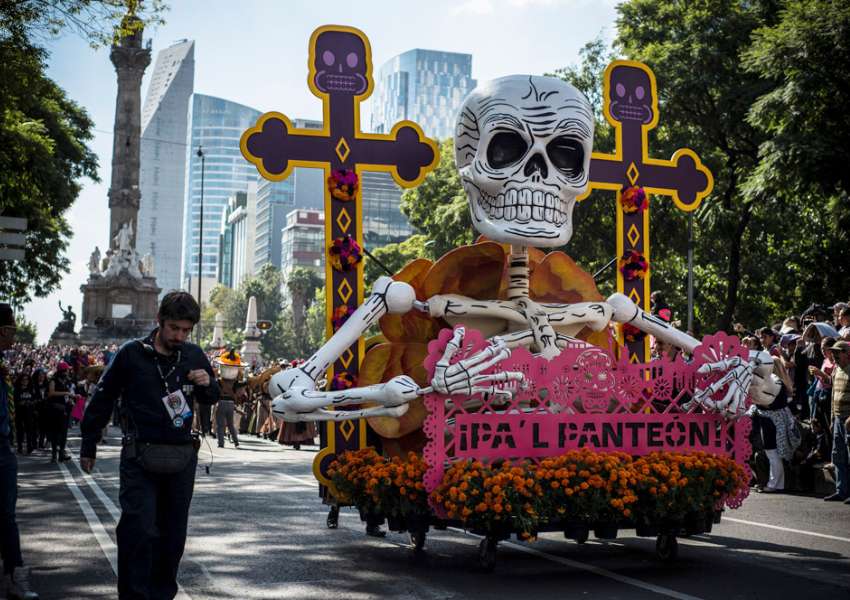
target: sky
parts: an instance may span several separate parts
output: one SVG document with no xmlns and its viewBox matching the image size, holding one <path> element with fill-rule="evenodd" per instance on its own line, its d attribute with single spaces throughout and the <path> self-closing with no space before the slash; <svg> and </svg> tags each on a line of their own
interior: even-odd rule
<svg viewBox="0 0 850 600">
<path fill-rule="evenodd" d="M 420 48 L 472 54 L 472 75 L 480 82 L 509 74 L 542 74 L 578 62 L 578 50 L 601 33 L 609 41 L 615 33 L 616 0 L 429 0 L 422 2 L 391 0 L 319 0 L 171 0 L 165 24 L 145 31 L 145 38 L 152 38 L 153 56 L 142 85 L 143 102 L 157 52 L 184 38 L 195 40 L 195 91 L 231 100 L 264 111 L 277 110 L 291 117 L 321 119 L 321 103 L 307 90 L 307 46 L 312 30 L 324 24 L 352 25 L 364 31 L 371 43 L 373 64 L 376 69 L 390 58 L 411 49 Z M 80 321 L 82 298 L 80 287 L 87 279 L 89 257 L 95 246 L 108 247 L 109 212 L 107 199 L 117 84 L 108 49 L 92 50 L 85 41 L 69 33 L 46 44 L 49 53 L 48 74 L 88 113 L 95 123 L 95 137 L 89 145 L 99 158 L 99 184 L 84 179 L 82 192 L 67 216 L 74 234 L 67 252 L 72 265 L 60 288 L 45 298 L 36 299 L 24 308 L 25 317 L 38 325 L 38 343 L 45 343 L 61 317 L 57 303 L 72 305 Z M 369 101 L 364 106 L 362 123 L 369 123 Z"/>
</svg>

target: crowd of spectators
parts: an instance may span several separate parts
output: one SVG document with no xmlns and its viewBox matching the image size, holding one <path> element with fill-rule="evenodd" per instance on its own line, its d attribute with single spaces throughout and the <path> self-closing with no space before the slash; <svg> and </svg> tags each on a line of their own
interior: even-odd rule
<svg viewBox="0 0 850 600">
<path fill-rule="evenodd" d="M 850 308 L 845 301 L 829 305 L 811 304 L 800 316 L 792 315 L 777 323 L 752 329 L 737 323 L 734 329 L 749 349 L 767 351 L 774 358 L 774 373 L 782 382 L 781 391 L 772 405 L 754 409 L 754 439 L 760 452 L 764 453 L 769 463 L 769 476 L 766 484 L 759 486 L 759 492 L 774 493 L 789 489 L 805 490 L 812 487 L 815 471 L 825 468 L 834 480 L 836 490 L 824 498 L 828 501 L 843 501 L 850 504 L 850 474 L 848 470 L 850 411 Z M 786 473 L 794 473 L 792 485 L 786 486 Z"/>
<path fill-rule="evenodd" d="M 72 422 L 80 420 L 90 391 L 117 350 L 116 346 L 91 347 L 83 346 L 77 347 L 48 345 L 40 346 L 17 344 L 5 351 L 3 363 L 12 388 L 13 428 L 13 440 L 19 454 L 32 454 L 38 451 L 50 451 L 51 462 L 70 460 L 66 447 L 68 429 Z"/>
</svg>

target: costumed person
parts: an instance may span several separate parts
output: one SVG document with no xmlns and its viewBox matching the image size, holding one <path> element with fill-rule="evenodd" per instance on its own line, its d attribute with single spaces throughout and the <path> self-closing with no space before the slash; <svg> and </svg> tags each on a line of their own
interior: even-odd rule
<svg viewBox="0 0 850 600">
<path fill-rule="evenodd" d="M 300 450 L 301 444 L 304 443 L 314 444 L 317 431 L 315 424 L 311 422 L 298 422 L 296 423 L 284 422 L 280 430 L 278 440 L 281 445 L 291 446 L 296 450 Z M 290 366 L 295 369 L 300 361 L 296 359 L 291 362 Z"/>
<path fill-rule="evenodd" d="M 193 400 L 203 404 L 215 404 L 219 398 L 219 389 L 208 359 L 200 347 L 187 341 L 200 317 L 200 308 L 189 292 L 173 291 L 163 297 L 157 315 L 158 327 L 145 338 L 129 341 L 122 346 L 102 376 L 86 410 L 81 427 L 80 467 L 88 474 L 94 469 L 99 436 L 112 416 L 114 405 L 120 397 L 123 429 L 119 493 L 121 516 L 116 530 L 118 595 L 121 600 L 148 598 L 174 599 L 178 591 L 177 574 L 185 545 L 190 504 L 193 493 L 200 441 L 193 437 L 191 428 Z"/>
<path fill-rule="evenodd" d="M 214 360 L 214 364 L 219 374 L 219 384 L 221 391 L 221 397 L 216 409 L 216 432 L 219 448 L 225 448 L 225 433 L 229 432 L 231 441 L 235 447 L 239 447 L 238 433 L 234 422 L 239 394 L 241 375 L 245 366 L 241 361 L 240 355 L 233 349 L 229 349 Z"/>
</svg>

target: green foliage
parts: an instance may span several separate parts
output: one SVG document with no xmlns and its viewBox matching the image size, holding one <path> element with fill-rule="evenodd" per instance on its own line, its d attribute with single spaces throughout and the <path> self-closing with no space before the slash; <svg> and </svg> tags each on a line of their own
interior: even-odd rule
<svg viewBox="0 0 850 600">
<path fill-rule="evenodd" d="M 367 291 L 377 278 L 384 275 L 392 275 L 398 272 L 408 263 L 417 258 L 429 257 L 428 253 L 429 249 L 428 238 L 422 234 L 417 234 L 399 243 L 391 244 L 375 249 L 372 253 L 378 261 L 367 256 L 364 271 L 364 281 Z"/>
<path fill-rule="evenodd" d="M 420 186 L 405 191 L 402 197 L 401 209 L 415 230 L 425 235 L 430 243 L 426 246 L 427 250 L 427 258 L 438 258 L 456 246 L 472 243 L 474 233 L 466 197 L 455 163 L 453 142 L 450 138 L 441 144 L 439 166 L 428 175 Z"/>
<path fill-rule="evenodd" d="M 167 8 L 163 0 L 147 0 L 143 3 L 138 0 L 16 0 L 0 2 L 0 38 L 12 38 L 39 41 L 59 36 L 64 32 L 69 31 L 83 38 L 94 48 L 106 46 L 123 37 L 131 35 L 146 25 L 156 25 L 165 23 L 162 17 Z M 129 8 L 137 18 L 126 18 Z"/>
<path fill-rule="evenodd" d="M 66 96 L 63 90 L 44 75 L 44 52 L 37 48 L 7 39 L 0 39 L 0 214 L 28 218 L 25 261 L 0 261 L 0 295 L 19 307 L 34 297 L 44 297 L 56 288 L 69 267 L 65 253 L 71 231 L 64 215 L 76 199 L 80 190 L 79 178 L 86 177 L 96 181 L 97 158 L 86 145 L 92 138 L 93 123 L 84 110 Z"/>
<path fill-rule="evenodd" d="M 37 337 L 37 325 L 33 322 L 27 320 L 21 313 L 16 315 L 16 323 L 17 329 L 15 337 L 15 342 L 25 344 L 34 344 Z"/>
<path fill-rule="evenodd" d="M 728 329 L 738 320 L 754 327 L 800 311 L 813 301 L 830 303 L 850 295 L 846 254 L 849 221 L 846 209 L 850 176 L 842 158 L 848 154 L 848 117 L 843 109 L 850 93 L 850 52 L 847 47 L 850 5 L 823 1 L 792 2 L 713 0 L 686 3 L 634 0 L 620 5 L 616 46 L 627 57 L 647 63 L 656 73 L 660 95 L 660 125 L 649 137 L 651 156 L 664 156 L 681 146 L 694 148 L 714 173 L 715 189 L 695 214 L 696 316 L 708 328 Z M 677 315 L 684 315 L 685 218 L 664 198 L 652 198 L 653 288 L 664 290 Z"/>
</svg>

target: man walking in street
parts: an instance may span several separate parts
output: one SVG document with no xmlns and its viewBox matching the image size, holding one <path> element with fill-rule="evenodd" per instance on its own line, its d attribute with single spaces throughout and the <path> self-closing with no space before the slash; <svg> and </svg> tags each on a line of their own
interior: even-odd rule
<svg viewBox="0 0 850 600">
<path fill-rule="evenodd" d="M 833 441 L 832 461 L 835 467 L 836 492 L 823 499 L 827 501 L 843 501 L 850 504 L 850 453 L 848 432 L 850 432 L 850 341 L 838 341 L 830 347 L 836 364 L 833 371 L 832 390 L 832 419 Z"/>
<path fill-rule="evenodd" d="M 80 465 L 88 473 L 94 468 L 98 437 L 112 415 L 114 404 L 120 397 L 123 435 L 120 468 L 119 496 L 122 512 L 116 533 L 118 550 L 118 590 L 120 600 L 171 600 L 178 594 L 177 575 L 185 544 L 189 511 L 196 471 L 198 446 L 191 434 L 193 400 L 203 405 L 212 405 L 219 400 L 219 390 L 209 362 L 201 348 L 187 341 L 194 326 L 200 319 L 200 307 L 188 292 L 176 291 L 167 294 L 162 300 L 157 317 L 159 326 L 147 338 L 131 341 L 122 346 L 99 381 L 83 419 Z"/>
<path fill-rule="evenodd" d="M 11 403 L 11 385 L 5 365 L 0 364 L 0 552 L 3 562 L 3 575 L 2 590 L 6 598 L 14 600 L 38 600 L 39 596 L 30 590 L 28 584 L 28 572 L 24 570 L 20 546 L 20 537 L 16 519 L 17 487 L 17 459 L 12 449 L 11 441 L 12 425 L 9 407 Z M 15 340 L 16 326 L 13 312 L 9 304 L 0 303 L 0 352 L 11 348 Z"/>
</svg>

